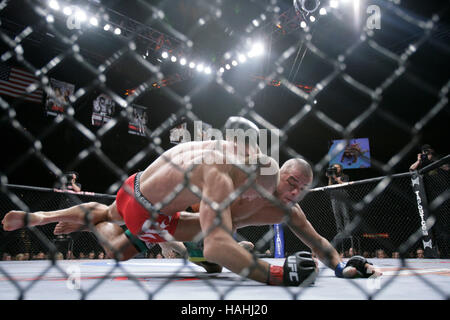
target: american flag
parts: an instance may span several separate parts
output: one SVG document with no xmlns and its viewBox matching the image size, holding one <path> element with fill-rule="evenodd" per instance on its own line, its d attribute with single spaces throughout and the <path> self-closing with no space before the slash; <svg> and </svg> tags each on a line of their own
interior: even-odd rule
<svg viewBox="0 0 450 320">
<path fill-rule="evenodd" d="M 41 88 L 37 87 L 33 92 L 29 92 L 29 88 L 34 82 L 37 86 L 39 84 L 39 80 L 34 76 L 30 73 L 18 68 L 12 67 L 2 64 L 0 64 L 0 94 L 15 97 L 20 97 L 29 101 L 40 103 L 42 102 L 43 92 Z"/>
</svg>

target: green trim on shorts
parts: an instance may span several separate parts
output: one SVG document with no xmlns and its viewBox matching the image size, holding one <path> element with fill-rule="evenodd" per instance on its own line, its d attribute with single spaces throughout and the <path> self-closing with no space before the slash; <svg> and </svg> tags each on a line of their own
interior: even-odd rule
<svg viewBox="0 0 450 320">
<path fill-rule="evenodd" d="M 189 257 L 188 260 L 194 262 L 203 262 L 207 260 L 204 258 L 202 246 L 201 244 L 192 242 L 184 242 L 184 244 L 188 252 Z"/>
<path fill-rule="evenodd" d="M 134 235 L 127 229 L 125 232 L 125 234 L 130 241 L 136 249 L 139 252 L 144 253 L 148 251 L 149 250 L 144 241 L 141 240 Z"/>
</svg>

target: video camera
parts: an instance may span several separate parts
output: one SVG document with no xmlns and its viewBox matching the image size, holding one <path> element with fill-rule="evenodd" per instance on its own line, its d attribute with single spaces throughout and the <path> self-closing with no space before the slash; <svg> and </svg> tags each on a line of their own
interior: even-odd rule
<svg viewBox="0 0 450 320">
<path fill-rule="evenodd" d="M 425 166 L 431 163 L 433 161 L 429 160 L 428 155 L 431 154 L 431 150 L 427 149 L 426 149 L 424 150 L 423 150 L 420 156 L 421 160 L 421 164 L 424 166 Z"/>
<path fill-rule="evenodd" d="M 326 176 L 328 177 L 332 177 L 337 176 L 337 168 L 336 168 L 332 166 L 332 167 L 327 168 L 326 172 Z"/>
</svg>

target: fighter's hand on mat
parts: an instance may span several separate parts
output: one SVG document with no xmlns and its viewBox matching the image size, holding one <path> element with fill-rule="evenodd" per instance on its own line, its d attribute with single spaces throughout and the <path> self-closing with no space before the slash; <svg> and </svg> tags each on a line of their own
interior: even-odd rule
<svg viewBox="0 0 450 320">
<path fill-rule="evenodd" d="M 354 256 L 349 259 L 345 265 L 341 263 L 337 266 L 335 270 L 336 276 L 340 277 L 349 278 L 361 278 L 378 277 L 383 274 L 373 266 L 373 264 L 368 261 L 364 257 L 360 256 Z"/>
<path fill-rule="evenodd" d="M 268 284 L 272 285 L 293 286 L 308 286 L 314 283 L 318 273 L 318 267 L 317 260 L 313 258 L 311 252 L 301 251 L 303 252 L 298 252 L 286 258 L 283 267 L 271 265 L 269 269 L 269 275 Z"/>
</svg>

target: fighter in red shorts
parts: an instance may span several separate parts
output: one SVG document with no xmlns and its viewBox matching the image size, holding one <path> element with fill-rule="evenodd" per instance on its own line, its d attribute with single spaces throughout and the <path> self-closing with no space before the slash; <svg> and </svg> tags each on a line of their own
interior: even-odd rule
<svg viewBox="0 0 450 320">
<path fill-rule="evenodd" d="M 122 218 L 130 232 L 135 235 L 144 242 L 166 242 L 174 233 L 181 213 L 176 212 L 172 215 L 165 214 L 153 208 L 153 206 L 140 191 L 140 184 L 142 172 L 133 175 L 127 179 L 122 187 L 118 192 L 116 198 L 116 207 L 118 212 Z M 151 219 L 149 219 L 149 211 L 151 214 Z M 128 192 L 130 189 L 133 193 L 131 194 Z"/>
</svg>

